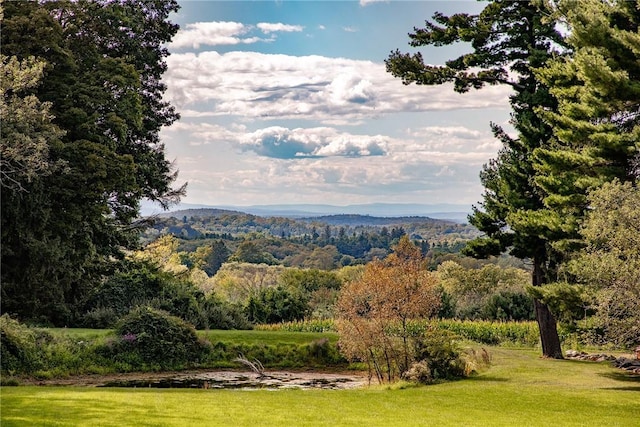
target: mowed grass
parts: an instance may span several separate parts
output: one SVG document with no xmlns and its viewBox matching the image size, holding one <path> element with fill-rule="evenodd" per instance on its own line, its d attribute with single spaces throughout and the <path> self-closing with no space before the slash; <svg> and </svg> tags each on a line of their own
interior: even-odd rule
<svg viewBox="0 0 640 427">
<path fill-rule="evenodd" d="M 198 330 L 198 335 L 214 343 L 219 341 L 234 344 L 248 344 L 246 345 L 259 344 L 271 345 L 280 344 L 307 344 L 319 339 L 326 338 L 333 343 L 337 342 L 338 338 L 338 334 L 333 332 L 300 332 L 278 331 L 252 330 Z M 42 328 L 54 335 L 67 337 L 77 340 L 91 340 L 107 336 L 114 331 L 111 329 L 93 329 L 71 328 Z"/>
<path fill-rule="evenodd" d="M 373 387 L 355 390 L 291 390 L 277 391 L 257 390 L 114 389 L 66 387 L 5 387 L 1 389 L 1 426 L 25 425 L 182 426 L 206 425 L 237 426 L 559 426 L 640 426 L 640 380 L 613 368 L 609 364 L 541 359 L 536 350 L 524 349 L 492 348 L 493 364 L 489 370 L 470 379 L 415 388 Z"/>
<path fill-rule="evenodd" d="M 198 335 L 205 338 L 213 343 L 218 341 L 236 344 L 263 344 L 267 345 L 288 344 L 308 344 L 316 340 L 325 338 L 334 344 L 338 339 L 338 334 L 331 332 L 299 332 L 277 331 L 249 330 L 211 330 L 207 331 L 198 331 Z"/>
</svg>

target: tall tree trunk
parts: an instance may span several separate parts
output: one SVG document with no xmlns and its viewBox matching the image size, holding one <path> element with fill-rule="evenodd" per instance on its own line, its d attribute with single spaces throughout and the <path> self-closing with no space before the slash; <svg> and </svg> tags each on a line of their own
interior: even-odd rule
<svg viewBox="0 0 640 427">
<path fill-rule="evenodd" d="M 546 304 L 534 299 L 534 304 L 536 319 L 539 327 L 543 356 L 556 359 L 562 359 L 563 355 L 557 328 L 557 323 L 555 318 Z M 532 279 L 533 286 L 542 286 L 545 282 L 540 261 L 537 257 L 534 261 L 534 269 Z"/>
</svg>

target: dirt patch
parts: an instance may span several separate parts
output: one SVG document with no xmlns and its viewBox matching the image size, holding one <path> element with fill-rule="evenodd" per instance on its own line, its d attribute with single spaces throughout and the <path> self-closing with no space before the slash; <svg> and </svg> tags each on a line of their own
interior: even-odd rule
<svg viewBox="0 0 640 427">
<path fill-rule="evenodd" d="M 366 375 L 362 373 L 333 373 L 302 371 L 268 371 L 263 375 L 259 375 L 253 372 L 231 371 L 187 371 L 183 372 L 141 373 L 114 374 L 110 375 L 86 375 L 60 379 L 41 380 L 31 379 L 20 382 L 25 385 L 62 386 L 111 387 L 164 388 L 238 389 L 352 389 L 367 385 L 368 381 Z"/>
</svg>

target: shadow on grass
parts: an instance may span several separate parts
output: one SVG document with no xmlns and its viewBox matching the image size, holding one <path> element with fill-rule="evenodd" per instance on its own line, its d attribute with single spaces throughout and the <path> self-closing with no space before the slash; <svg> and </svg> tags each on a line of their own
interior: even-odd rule
<svg viewBox="0 0 640 427">
<path fill-rule="evenodd" d="M 632 383 L 638 385 L 628 385 L 617 387 L 605 387 L 602 389 L 612 390 L 629 391 L 633 391 L 640 392 L 640 376 L 624 371 L 618 372 L 612 372 L 600 373 L 599 375 L 606 378 L 625 383 Z"/>
<path fill-rule="evenodd" d="M 465 379 L 465 380 L 469 381 L 486 382 L 506 382 L 510 381 L 508 378 L 498 377 L 487 375 L 480 375 L 478 376 L 471 376 Z"/>
<path fill-rule="evenodd" d="M 631 391 L 640 392 L 640 386 L 632 387 L 634 386 L 631 386 L 627 387 L 607 387 L 603 389 L 607 390 L 626 391 Z"/>
</svg>

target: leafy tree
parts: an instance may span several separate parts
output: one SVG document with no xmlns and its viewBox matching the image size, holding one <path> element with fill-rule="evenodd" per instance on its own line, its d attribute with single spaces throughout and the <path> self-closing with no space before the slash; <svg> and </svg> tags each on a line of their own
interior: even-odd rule
<svg viewBox="0 0 640 427">
<path fill-rule="evenodd" d="M 337 321 L 341 350 L 348 359 L 367 361 L 370 373 L 374 371 L 379 381 L 390 381 L 406 372 L 414 360 L 412 339 L 413 335 L 410 326 L 412 320 L 430 317 L 437 313 L 440 299 L 437 290 L 435 276 L 424 268 L 420 249 L 411 243 L 407 236 L 403 236 L 391 255 L 384 260 L 377 260 L 367 264 L 362 277 L 344 285 L 341 291 L 337 307 L 338 315 Z"/>
<path fill-rule="evenodd" d="M 207 274 L 211 276 L 215 275 L 222 266 L 229 258 L 231 254 L 229 250 L 225 244 L 223 240 L 215 240 L 211 245 L 211 251 L 209 255 L 206 259 L 206 265 L 204 266 L 204 270 Z"/>
<path fill-rule="evenodd" d="M 587 215 L 582 233 L 588 244 L 585 250 L 569 264 L 569 269 L 578 282 L 596 291 L 596 317 L 603 329 L 606 340 L 622 347 L 632 348 L 640 343 L 640 209 L 640 189 L 629 182 L 623 183 L 614 181 L 592 192 L 589 197 L 591 209 Z"/>
<path fill-rule="evenodd" d="M 24 190 L 24 185 L 41 176 L 53 173 L 58 167 L 49 161 L 49 147 L 63 135 L 62 131 L 51 122 L 50 103 L 43 103 L 34 95 L 28 93 L 39 85 L 42 79 L 45 63 L 29 57 L 21 61 L 14 57 L 1 56 L 2 67 L 0 71 L 0 113 L 2 117 L 0 137 L 0 183 L 3 191 L 19 192 Z"/>
<path fill-rule="evenodd" d="M 512 138 L 499 125 L 491 124 L 494 134 L 504 144 L 498 156 L 483 168 L 480 177 L 485 188 L 484 201 L 480 207 L 475 207 L 469 221 L 487 235 L 468 244 L 466 253 L 479 257 L 497 255 L 508 250 L 513 256 L 533 261 L 532 285 L 539 286 L 555 280 L 557 261 L 550 245 L 550 237 L 542 233 L 536 225 L 537 214 L 544 208 L 542 197 L 532 180 L 536 172 L 533 166 L 534 151 L 552 138 L 552 128 L 542 120 L 536 108 L 555 111 L 557 101 L 550 95 L 548 87 L 536 78 L 535 71 L 560 51 L 565 42 L 556 28 L 556 22 L 549 19 L 545 4 L 539 1 L 521 2 L 496 0 L 489 3 L 479 15 L 457 14 L 448 17 L 440 13 L 435 14 L 432 22 L 427 21 L 425 28 L 416 28 L 414 33 L 409 34 L 411 45 L 416 47 L 428 45 L 440 46 L 463 42 L 471 44 L 472 52 L 446 62 L 443 66 L 426 65 L 421 54 L 405 54 L 393 51 L 387 60 L 387 70 L 407 84 L 430 85 L 453 83 L 454 90 L 462 93 L 488 85 L 505 84 L 514 89 L 510 99 L 512 110 L 512 123 L 518 134 L 518 138 Z M 555 319 L 548 306 L 535 300 L 536 317 L 540 330 L 543 354 L 549 357 L 562 358 L 562 353 Z"/>
<path fill-rule="evenodd" d="M 232 303 L 244 305 L 251 296 L 257 294 L 263 289 L 271 287 L 277 287 L 279 283 L 281 275 L 285 271 L 285 267 L 278 265 L 271 265 L 246 263 L 228 262 L 223 265 L 213 278 L 215 292 L 219 295 Z"/>
<path fill-rule="evenodd" d="M 316 318 L 333 318 L 333 310 L 342 281 L 335 272 L 312 269 L 288 269 L 280 276 L 280 284 L 285 288 L 294 290 L 300 293 L 307 302 L 311 317 Z"/>
<path fill-rule="evenodd" d="M 23 191 L 3 188 L 2 221 L 2 311 L 16 314 L 20 317 L 62 325 L 73 324 L 88 292 L 108 272 L 112 261 L 122 257 L 122 248 L 133 247 L 138 237 L 135 224 L 140 200 L 144 197 L 166 204 L 177 199 L 185 190 L 171 188 L 176 176 L 159 140 L 159 129 L 174 122 L 178 116 L 170 105 L 162 99 L 165 87 L 160 78 L 165 69 L 166 44 L 177 31 L 177 26 L 166 20 L 178 7 L 175 1 L 145 0 L 116 1 L 87 1 L 5 2 L 2 22 L 1 47 L 3 57 L 13 58 L 23 66 L 45 63 L 40 85 L 28 85 L 17 96 L 46 115 L 61 133 L 44 122 L 27 136 L 41 144 L 40 156 L 47 154 L 49 163 L 65 165 L 54 173 L 46 173 L 38 168 L 21 184 Z"/>
<path fill-rule="evenodd" d="M 460 318 L 480 318 L 492 320 L 500 319 L 523 320 L 528 320 L 533 308 L 533 302 L 526 292 L 527 283 L 530 282 L 529 273 L 521 269 L 509 268 L 501 268 L 494 264 L 488 264 L 478 268 L 466 268 L 453 261 L 445 261 L 439 266 L 437 271 L 444 291 L 452 300 L 451 302 L 454 307 L 454 316 Z"/>
<path fill-rule="evenodd" d="M 261 249 L 254 241 L 246 240 L 239 245 L 237 249 L 229 259 L 229 262 L 234 262 L 258 264 L 262 264 L 273 265 L 278 264 L 277 260 L 269 253 L 261 250 Z"/>
<path fill-rule="evenodd" d="M 302 295 L 298 292 L 279 286 L 261 289 L 257 294 L 250 297 L 245 310 L 250 321 L 257 324 L 267 324 L 301 320 L 308 314 L 309 308 L 306 301 Z"/>
</svg>

